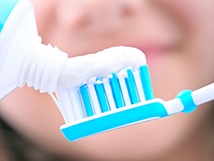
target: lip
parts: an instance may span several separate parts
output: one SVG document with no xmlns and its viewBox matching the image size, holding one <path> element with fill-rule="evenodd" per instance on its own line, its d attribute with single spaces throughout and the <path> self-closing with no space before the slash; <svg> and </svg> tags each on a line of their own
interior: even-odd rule
<svg viewBox="0 0 214 161">
<path fill-rule="evenodd" d="M 134 44 L 129 43 L 131 44 L 126 44 L 126 45 L 131 47 L 138 48 L 140 50 L 145 54 L 147 61 L 148 64 L 153 66 L 154 64 L 155 63 L 162 57 L 173 52 L 173 51 L 176 47 L 176 45 L 172 44 L 143 44 L 135 43 L 137 44 L 132 43 Z"/>
<path fill-rule="evenodd" d="M 167 53 L 172 50 L 175 49 L 176 45 L 172 44 L 145 44 L 141 43 L 143 44 L 135 43 L 128 43 L 130 44 L 125 44 L 128 46 L 140 49 L 143 53 L 144 52 L 145 55 L 162 54 Z"/>
<path fill-rule="evenodd" d="M 156 45 L 150 45 L 146 46 L 134 46 L 139 49 L 143 52 L 144 52 L 144 54 L 148 55 L 159 54 L 163 54 L 170 50 L 170 47 L 168 46 L 162 46 L 158 45 L 160 46 Z"/>
</svg>

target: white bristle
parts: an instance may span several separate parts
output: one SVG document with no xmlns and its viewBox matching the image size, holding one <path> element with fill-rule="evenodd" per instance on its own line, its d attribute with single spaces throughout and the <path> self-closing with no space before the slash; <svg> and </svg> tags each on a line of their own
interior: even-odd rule
<svg viewBox="0 0 214 161">
<path fill-rule="evenodd" d="M 108 79 L 107 78 L 103 80 L 103 83 L 106 94 L 109 104 L 111 110 L 115 110 L 116 109 L 116 105 L 114 100 L 111 87 Z"/>
<path fill-rule="evenodd" d="M 119 81 L 123 96 L 126 107 L 128 105 L 131 105 L 131 103 L 128 91 L 125 80 L 127 77 L 127 70 L 122 70 L 122 71 L 118 73 L 118 77 Z"/>
<path fill-rule="evenodd" d="M 80 96 L 77 90 L 77 88 L 70 88 L 69 90 L 70 100 L 72 103 L 73 108 L 74 106 L 74 110 L 75 116 L 77 120 L 81 119 L 85 117 L 85 112 L 83 108 L 82 102 L 81 101 Z"/>
<path fill-rule="evenodd" d="M 89 84 L 87 85 L 88 87 L 88 91 L 90 95 L 90 98 L 92 102 L 95 113 L 96 114 L 102 113 L 98 98 L 96 93 L 95 88 L 93 84 Z"/>
<path fill-rule="evenodd" d="M 144 91 L 143 88 L 140 77 L 138 69 L 137 71 L 136 69 L 133 73 L 133 74 L 135 80 L 136 88 L 138 92 L 138 96 L 139 96 L 141 102 L 146 100 L 145 97 Z"/>
<path fill-rule="evenodd" d="M 72 104 L 68 91 L 69 90 L 61 90 L 57 93 L 60 95 L 59 99 L 63 107 L 64 108 L 60 108 L 60 110 L 63 116 L 66 123 L 68 123 L 76 120 Z"/>
</svg>

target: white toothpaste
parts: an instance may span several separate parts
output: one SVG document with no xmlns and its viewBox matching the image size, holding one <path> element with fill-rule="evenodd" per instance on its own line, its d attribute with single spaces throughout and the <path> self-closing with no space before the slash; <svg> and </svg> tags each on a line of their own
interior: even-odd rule
<svg viewBox="0 0 214 161">
<path fill-rule="evenodd" d="M 117 72 L 128 67 L 136 68 L 140 66 L 141 65 L 145 65 L 146 63 L 145 55 L 138 49 L 130 47 L 119 46 L 117 47 L 112 47 L 99 52 L 94 54 L 90 54 L 83 56 L 74 57 L 67 60 L 68 62 L 66 63 L 64 68 L 60 76 L 58 84 L 58 88 L 65 88 L 74 86 L 78 85 L 91 78 L 100 76 L 104 77 L 113 72 Z"/>
</svg>

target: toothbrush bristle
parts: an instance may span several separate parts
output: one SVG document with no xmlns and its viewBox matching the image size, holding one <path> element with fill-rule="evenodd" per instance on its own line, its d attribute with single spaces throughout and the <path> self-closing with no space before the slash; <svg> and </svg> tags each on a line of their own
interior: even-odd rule
<svg viewBox="0 0 214 161">
<path fill-rule="evenodd" d="M 74 120 L 78 120 L 84 117 L 88 117 L 100 114 L 105 112 L 110 111 L 133 104 L 151 99 L 153 98 L 153 92 L 151 86 L 150 78 L 148 69 L 147 64 L 138 68 L 139 69 L 134 69 L 128 68 L 118 72 L 119 73 L 112 73 L 105 77 L 104 78 L 100 77 L 93 78 L 78 87 L 72 88 L 67 90 L 66 97 L 69 98 L 65 98 L 65 93 L 58 91 L 59 100 L 63 99 L 67 99 L 66 104 L 65 104 L 67 111 L 61 112 L 68 117 L 72 117 L 73 119 L 68 118 L 66 122 L 70 122 Z M 68 105 L 70 101 L 70 106 Z"/>
<path fill-rule="evenodd" d="M 153 95 L 151 87 L 149 78 L 144 78 L 146 77 L 144 76 L 149 77 L 147 68 L 145 66 L 141 66 L 138 70 L 129 69 L 125 69 L 117 73 L 113 73 L 109 76 L 107 81 L 105 77 L 105 85 L 104 84 L 103 80 L 104 78 L 98 77 L 96 78 L 93 86 L 94 86 L 98 100 L 101 112 L 107 112 L 107 111 L 115 109 L 115 107 L 111 107 L 110 100 L 112 103 L 112 98 L 110 97 L 109 99 L 109 93 L 107 96 L 107 91 L 110 92 L 113 97 L 114 104 L 116 104 L 116 108 L 120 108 L 128 105 L 151 99 Z M 91 111 L 89 112 L 95 111 L 93 107 L 94 107 L 94 104 L 98 104 L 92 99 L 88 99 L 94 97 L 93 94 L 90 98 L 86 96 L 90 95 L 90 91 L 84 86 L 90 86 L 91 82 L 83 85 L 85 90 L 84 91 L 80 90 L 81 98 L 83 99 L 84 105 L 86 109 L 86 111 Z M 93 114 L 86 112 L 88 116 L 92 116 L 94 113 Z M 106 88 L 110 86 L 110 89 L 106 89 Z M 83 87 L 81 85 L 80 89 Z"/>
</svg>

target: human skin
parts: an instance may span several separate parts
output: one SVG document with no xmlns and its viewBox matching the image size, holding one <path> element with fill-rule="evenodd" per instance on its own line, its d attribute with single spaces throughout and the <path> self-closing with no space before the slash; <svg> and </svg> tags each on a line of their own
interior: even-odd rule
<svg viewBox="0 0 214 161">
<path fill-rule="evenodd" d="M 193 90 L 213 82 L 214 78 L 213 72 L 214 68 L 214 29 L 214 0 L 208 0 L 201 1 L 197 0 L 191 0 L 187 1 L 183 0 L 153 0 L 149 1 L 141 0 L 120 0 L 116 1 L 110 0 L 89 0 L 85 1 L 53 0 L 31 0 L 34 6 L 39 33 L 42 37 L 45 44 L 49 43 L 68 53 L 70 57 L 96 52 L 112 46 L 122 45 L 136 47 L 142 50 L 146 55 L 149 67 L 155 96 L 167 100 L 175 97 L 180 90 L 187 89 Z M 36 144 L 49 151 L 72 158 L 76 158 L 86 160 L 119 160 L 123 161 L 128 160 L 192 160 L 196 161 L 203 160 L 213 160 L 212 151 L 214 145 L 211 145 L 209 140 L 213 134 L 208 125 L 214 111 L 212 110 L 213 102 L 204 105 L 200 107 L 194 112 L 190 114 L 178 114 L 167 118 L 127 127 L 87 138 L 71 143 L 66 141 L 60 132 L 59 128 L 64 122 L 56 106 L 48 94 L 41 94 L 33 89 L 25 86 L 22 89 L 18 89 L 6 98 L 0 104 L 1 116 L 18 131 Z"/>
</svg>

